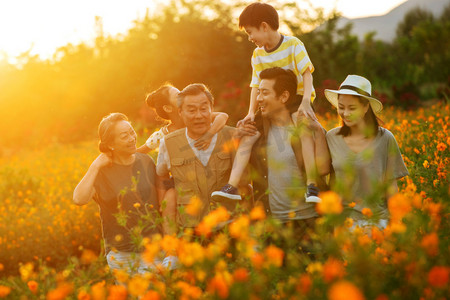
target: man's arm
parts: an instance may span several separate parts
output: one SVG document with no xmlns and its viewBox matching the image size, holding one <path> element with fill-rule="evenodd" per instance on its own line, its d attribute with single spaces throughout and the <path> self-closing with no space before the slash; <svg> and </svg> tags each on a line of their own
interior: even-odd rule
<svg viewBox="0 0 450 300">
<path fill-rule="evenodd" d="M 200 150 L 206 150 L 209 146 L 214 135 L 220 131 L 225 126 L 227 121 L 229 117 L 228 114 L 221 112 L 213 112 L 212 114 L 213 122 L 210 129 L 199 139 L 195 142 L 194 147 L 195 147 Z"/>
</svg>

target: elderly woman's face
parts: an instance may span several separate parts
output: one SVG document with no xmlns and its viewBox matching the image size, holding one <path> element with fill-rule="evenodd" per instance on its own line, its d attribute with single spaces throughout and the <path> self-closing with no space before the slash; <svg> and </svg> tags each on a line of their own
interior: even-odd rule
<svg viewBox="0 0 450 300">
<path fill-rule="evenodd" d="M 114 128 L 114 132 L 113 133 L 114 139 L 111 146 L 114 150 L 114 152 L 124 154 L 134 154 L 136 151 L 136 133 L 131 125 L 128 121 L 122 120 L 117 123 Z"/>
</svg>

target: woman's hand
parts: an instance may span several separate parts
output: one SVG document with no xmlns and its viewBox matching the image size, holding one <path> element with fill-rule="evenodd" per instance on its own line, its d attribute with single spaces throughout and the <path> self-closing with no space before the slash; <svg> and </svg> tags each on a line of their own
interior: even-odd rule
<svg viewBox="0 0 450 300">
<path fill-rule="evenodd" d="M 112 153 L 101 153 L 93 162 L 91 165 L 95 168 L 99 170 L 100 169 L 107 166 L 111 166 L 112 164 Z"/>
</svg>

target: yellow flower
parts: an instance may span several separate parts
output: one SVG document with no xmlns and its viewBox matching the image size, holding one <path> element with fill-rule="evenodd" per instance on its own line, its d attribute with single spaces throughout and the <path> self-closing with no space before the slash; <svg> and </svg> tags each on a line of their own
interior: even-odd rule
<svg viewBox="0 0 450 300">
<path fill-rule="evenodd" d="M 429 163 L 426 159 L 423 163 L 423 167 L 425 168 L 429 168 Z"/>
</svg>

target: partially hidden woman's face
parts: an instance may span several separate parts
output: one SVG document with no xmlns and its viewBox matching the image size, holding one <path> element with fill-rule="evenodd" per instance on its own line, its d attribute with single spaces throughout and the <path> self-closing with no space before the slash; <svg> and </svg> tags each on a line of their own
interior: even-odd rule
<svg viewBox="0 0 450 300">
<path fill-rule="evenodd" d="M 176 112 L 177 104 L 177 97 L 180 91 L 177 88 L 173 87 L 169 87 L 168 93 L 169 95 L 169 101 L 170 103 L 174 108 Z"/>
<path fill-rule="evenodd" d="M 137 137 L 136 133 L 131 125 L 128 121 L 122 120 L 115 124 L 113 131 L 114 138 L 111 144 L 111 148 L 113 148 L 115 153 L 128 154 L 130 155 L 136 153 L 136 145 Z"/>
<path fill-rule="evenodd" d="M 338 105 L 337 109 L 339 114 L 346 126 L 350 127 L 358 125 L 362 122 L 364 122 L 364 117 L 369 107 L 369 103 L 362 104 L 358 96 L 341 94 L 338 97 Z"/>
</svg>

